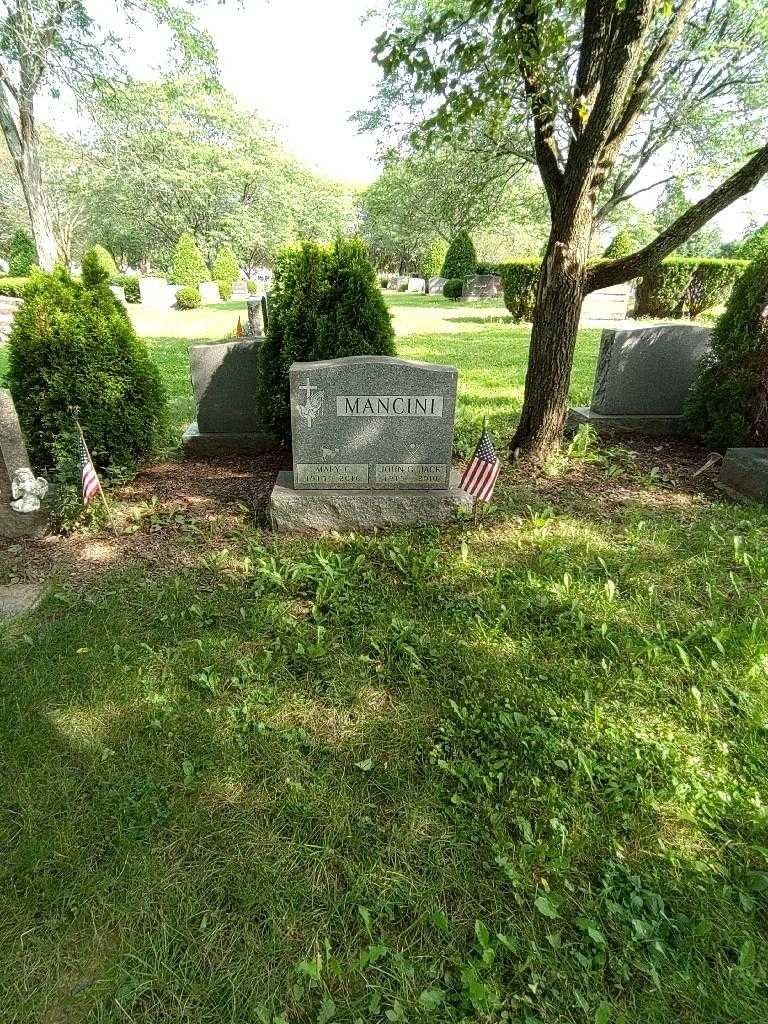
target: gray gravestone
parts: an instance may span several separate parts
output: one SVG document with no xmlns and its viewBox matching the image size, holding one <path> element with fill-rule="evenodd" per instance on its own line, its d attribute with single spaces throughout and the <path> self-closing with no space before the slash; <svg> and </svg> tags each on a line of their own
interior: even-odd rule
<svg viewBox="0 0 768 1024">
<path fill-rule="evenodd" d="M 768 448 L 730 448 L 726 450 L 719 477 L 718 486 L 727 493 L 734 497 L 746 498 L 765 503 L 768 502 Z"/>
<path fill-rule="evenodd" d="M 258 405 L 259 365 L 263 341 L 229 341 L 221 344 L 191 346 L 189 353 L 193 392 L 197 407 L 197 419 L 184 434 L 184 445 L 187 450 L 204 454 L 219 454 L 262 451 L 275 443 L 263 422 Z"/>
<path fill-rule="evenodd" d="M 495 298 L 503 293 L 503 283 L 501 277 L 497 275 L 471 275 L 466 278 L 463 285 L 462 298 L 467 299 Z"/>
<path fill-rule="evenodd" d="M 250 336 L 256 338 L 263 338 L 265 334 L 265 323 L 264 308 L 266 303 L 264 296 L 250 296 L 247 301 L 247 310 Z"/>
<path fill-rule="evenodd" d="M 585 297 L 582 304 L 581 315 L 581 320 L 598 320 L 621 321 L 626 319 L 630 300 L 632 293 L 632 287 L 630 283 L 622 283 L 615 286 L 589 293 Z"/>
<path fill-rule="evenodd" d="M 47 524 L 47 514 L 44 508 L 32 512 L 18 513 L 10 506 L 13 499 L 12 486 L 14 475 L 20 470 L 30 470 L 30 464 L 18 417 L 9 391 L 0 388 L 0 537 L 9 539 L 32 535 L 42 532 Z"/>
<path fill-rule="evenodd" d="M 358 356 L 292 365 L 289 371 L 294 472 L 281 474 L 272 496 L 272 521 L 276 529 L 316 532 L 331 529 L 363 529 L 427 522 L 443 522 L 455 516 L 457 507 L 471 508 L 471 501 L 458 487 L 458 478 L 451 466 L 458 373 L 455 367 L 405 361 L 387 356 Z"/>
<path fill-rule="evenodd" d="M 682 428 L 684 404 L 701 360 L 710 350 L 711 332 L 709 328 L 679 324 L 663 324 L 622 329 L 607 329 L 603 331 L 591 404 L 589 408 L 580 407 L 571 411 L 570 420 L 572 425 L 583 423 L 654 433 L 676 433 Z"/>
<path fill-rule="evenodd" d="M 429 294 L 442 294 L 442 290 L 448 278 L 437 276 L 429 279 L 428 284 L 428 288 Z"/>
</svg>

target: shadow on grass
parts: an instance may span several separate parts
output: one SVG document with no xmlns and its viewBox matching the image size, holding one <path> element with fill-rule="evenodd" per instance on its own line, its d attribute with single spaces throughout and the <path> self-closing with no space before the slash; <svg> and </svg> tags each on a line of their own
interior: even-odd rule
<svg viewBox="0 0 768 1024">
<path fill-rule="evenodd" d="M 767 1007 L 758 969 L 733 969 L 745 942 L 753 942 L 758 966 L 766 944 L 758 910 L 765 824 L 749 795 L 763 770 L 756 715 L 765 703 L 764 688 L 754 672 L 766 639 L 764 623 L 752 625 L 764 580 L 754 561 L 734 566 L 732 545 L 713 541 L 712 520 L 684 528 L 662 513 L 643 528 L 640 515 L 613 527 L 537 512 L 510 533 L 421 532 L 397 537 L 253 545 L 248 558 L 225 556 L 159 584 L 139 571 L 113 573 L 85 598 L 42 608 L 33 641 L 19 637 L 0 651 L 0 675 L 15 682 L 0 728 L 8 775 L 3 790 L 4 884 L 9 895 L 2 917 L 11 1011 L 21 1020 L 137 1019 L 144 1022 L 254 1020 L 262 1003 L 299 1021 L 315 1021 L 322 997 L 332 996 L 340 1019 L 370 1019 L 398 1005 L 417 1015 L 423 990 L 443 991 L 442 1020 L 460 1021 L 495 993 L 526 1006 L 532 974 L 548 980 L 538 997 L 538 1008 L 552 1019 L 568 1019 L 576 986 L 592 1012 L 604 1000 L 631 1021 L 675 1018 L 758 1020 Z M 759 552 L 766 526 L 739 523 L 745 552 Z M 461 978 L 478 970 L 488 943 L 496 952 L 479 971 L 488 992 L 467 989 Z M 726 536 L 740 515 L 726 507 L 717 511 L 716 536 Z M 319 957 L 318 983 L 295 967 Z"/>
</svg>

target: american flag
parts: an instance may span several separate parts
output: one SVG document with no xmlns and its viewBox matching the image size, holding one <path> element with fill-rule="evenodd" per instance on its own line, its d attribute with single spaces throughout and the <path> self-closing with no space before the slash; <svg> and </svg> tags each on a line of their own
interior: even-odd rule
<svg viewBox="0 0 768 1024">
<path fill-rule="evenodd" d="M 78 445 L 79 460 L 81 469 L 82 488 L 83 500 L 86 505 L 96 496 L 101 492 L 101 486 L 98 477 L 94 468 L 84 440 L 81 435 Z"/>
<path fill-rule="evenodd" d="M 487 430 L 487 423 L 484 423 L 482 433 L 472 458 L 461 480 L 461 486 L 463 490 L 477 499 L 486 502 L 490 502 L 500 468 L 500 463 Z"/>
</svg>

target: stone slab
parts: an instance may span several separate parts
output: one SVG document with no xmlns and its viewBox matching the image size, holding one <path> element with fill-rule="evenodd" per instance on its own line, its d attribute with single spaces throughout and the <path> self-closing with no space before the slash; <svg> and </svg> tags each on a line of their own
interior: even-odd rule
<svg viewBox="0 0 768 1024">
<path fill-rule="evenodd" d="M 27 584 L 19 583 L 0 586 L 0 620 L 11 620 L 33 610 L 40 603 L 45 587 L 41 584 Z"/>
<path fill-rule="evenodd" d="M 264 434 L 265 430 L 258 406 L 259 362 L 263 341 L 249 340 L 190 346 L 189 352 L 192 386 L 197 408 L 197 427 L 199 435 L 243 435 Z"/>
<path fill-rule="evenodd" d="M 272 527 L 276 532 L 315 535 L 330 532 L 370 532 L 376 529 L 396 529 L 428 524 L 445 524 L 455 521 L 459 508 L 470 512 L 474 502 L 459 486 L 460 474 L 452 469 L 450 476 L 450 485 L 447 489 L 424 491 L 392 490 L 297 490 L 294 486 L 293 474 L 290 470 L 279 473 L 270 501 L 270 514 Z"/>
<path fill-rule="evenodd" d="M 627 329 L 607 329 L 603 331 L 591 404 L 591 412 L 603 415 L 638 416 L 682 416 L 686 398 L 701 359 L 710 349 L 712 331 L 708 328 L 674 323 L 634 327 Z"/>
<path fill-rule="evenodd" d="M 728 448 L 725 453 L 718 481 L 718 487 L 733 497 L 750 499 L 768 504 L 768 448 Z"/>
<path fill-rule="evenodd" d="M 182 442 L 185 452 L 191 455 L 210 456 L 237 454 L 258 454 L 272 449 L 275 445 L 275 438 L 266 432 L 260 433 L 201 433 L 197 422 L 193 422 L 183 434 Z"/>
<path fill-rule="evenodd" d="M 447 281 L 447 278 L 439 276 L 429 278 L 428 285 L 428 294 L 442 294 L 444 286 Z"/>
<path fill-rule="evenodd" d="M 296 489 L 384 489 L 445 490 L 449 485 L 451 467 L 458 372 L 455 367 L 407 361 L 387 356 L 355 356 L 338 359 L 294 364 L 289 369 L 294 483 Z"/>
<path fill-rule="evenodd" d="M 24 468 L 29 469 L 30 464 L 20 424 L 10 392 L 6 389 L 0 389 L 0 538 L 11 539 L 40 534 L 47 528 L 48 517 L 45 505 L 37 512 L 20 513 L 11 508 L 13 477 L 17 470 Z"/>
<path fill-rule="evenodd" d="M 632 287 L 627 282 L 615 286 L 590 293 L 585 297 L 582 305 L 581 320 L 601 320 L 620 321 L 626 319 L 632 294 Z"/>
<path fill-rule="evenodd" d="M 166 278 L 156 277 L 139 277 L 140 300 L 142 304 L 151 308 L 167 308 L 174 303 L 168 303 L 168 283 Z M 173 300 L 175 303 L 175 295 Z"/>
<path fill-rule="evenodd" d="M 203 282 L 199 284 L 198 289 L 201 299 L 201 305 L 217 304 L 221 302 L 221 297 L 218 282 L 209 281 L 211 282 Z"/>
<path fill-rule="evenodd" d="M 587 406 L 569 408 L 565 429 L 570 433 L 575 433 L 581 424 L 591 425 L 597 430 L 665 436 L 677 436 L 685 433 L 685 421 L 683 416 L 657 415 L 604 415 L 596 413 Z"/>
<path fill-rule="evenodd" d="M 489 275 L 471 275 L 465 278 L 462 293 L 462 298 L 469 300 L 485 298 L 495 298 L 503 293 L 503 284 L 501 276 L 488 274 Z"/>
<path fill-rule="evenodd" d="M 124 286 L 110 285 L 109 287 L 111 292 L 118 300 L 124 304 L 127 303 L 125 291 Z"/>
<path fill-rule="evenodd" d="M 423 294 L 426 289 L 426 282 L 424 278 L 414 277 L 409 277 L 407 290 L 409 294 Z"/>
</svg>

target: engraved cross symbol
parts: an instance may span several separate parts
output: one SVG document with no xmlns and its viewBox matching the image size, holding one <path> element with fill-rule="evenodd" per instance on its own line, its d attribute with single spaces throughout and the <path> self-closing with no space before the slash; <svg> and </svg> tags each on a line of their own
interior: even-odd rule
<svg viewBox="0 0 768 1024">
<path fill-rule="evenodd" d="M 308 376 L 306 382 L 298 387 L 298 392 L 305 391 L 306 396 L 304 405 L 297 404 L 296 408 L 301 417 L 305 420 L 308 428 L 311 428 L 314 420 L 320 413 L 322 409 L 324 392 L 316 387 L 312 386 Z M 313 395 L 313 391 L 318 393 Z"/>
</svg>

